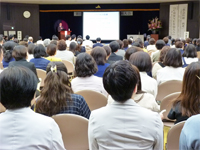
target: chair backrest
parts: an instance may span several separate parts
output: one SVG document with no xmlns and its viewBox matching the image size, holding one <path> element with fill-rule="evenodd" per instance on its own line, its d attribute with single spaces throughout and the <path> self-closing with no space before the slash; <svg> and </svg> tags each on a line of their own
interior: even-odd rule
<svg viewBox="0 0 200 150">
<path fill-rule="evenodd" d="M 44 85 L 44 81 L 46 77 L 46 72 L 44 70 L 40 69 L 36 69 L 38 77 L 39 78 L 41 78 L 41 82 L 40 87 L 43 87 Z"/>
<path fill-rule="evenodd" d="M 83 96 L 91 111 L 105 106 L 107 105 L 107 97 L 100 93 L 95 91 L 89 90 L 82 90 L 77 92 L 75 93 L 82 96 Z"/>
<path fill-rule="evenodd" d="M 167 81 L 158 85 L 158 93 L 156 99 L 157 101 L 161 101 L 164 97 L 172 93 L 179 92 L 181 92 L 182 86 L 182 81 L 176 80 L 170 80 L 172 81 Z"/>
<path fill-rule="evenodd" d="M 165 96 L 161 102 L 160 107 L 160 111 L 165 110 L 167 111 L 163 113 L 163 118 L 164 120 L 168 120 L 171 121 L 167 116 L 169 113 L 172 107 L 172 104 L 174 103 L 172 103 L 174 99 L 175 99 L 179 96 L 181 92 L 175 92 L 177 93 L 173 93 L 169 95 L 166 96 L 166 98 Z"/>
<path fill-rule="evenodd" d="M 66 60 L 62 60 L 62 61 L 65 65 L 67 69 L 69 75 L 69 73 L 72 73 L 73 75 L 74 69 L 74 65 L 70 62 Z"/>
<path fill-rule="evenodd" d="M 86 53 L 90 54 L 92 50 L 92 47 L 91 47 L 87 45 L 85 46 L 86 52 Z"/>
<path fill-rule="evenodd" d="M 152 53 L 156 51 L 157 50 L 149 50 L 148 53 L 151 57 L 151 55 Z"/>
<path fill-rule="evenodd" d="M 51 117 L 55 120 L 59 127 L 62 134 L 62 138 L 64 143 L 65 148 L 68 150 L 87 150 L 89 149 L 88 138 L 88 119 L 84 118 L 84 117 L 72 114 L 59 114 Z"/>
<path fill-rule="evenodd" d="M 179 140 L 180 134 L 185 123 L 185 121 L 182 121 L 182 122 L 175 124 L 169 131 L 167 137 L 167 150 L 178 150 L 179 148 Z"/>
<path fill-rule="evenodd" d="M 197 56 L 200 60 L 200 51 L 197 52 Z"/>
<path fill-rule="evenodd" d="M 2 104 L 0 101 L 0 113 L 7 111 L 6 110 L 6 109 Z"/>
</svg>

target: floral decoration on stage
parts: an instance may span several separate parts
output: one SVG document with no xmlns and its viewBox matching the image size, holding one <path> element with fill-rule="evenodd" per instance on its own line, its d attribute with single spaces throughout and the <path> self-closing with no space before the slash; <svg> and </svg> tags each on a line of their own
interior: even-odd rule
<svg viewBox="0 0 200 150">
<path fill-rule="evenodd" d="M 153 20 L 149 20 L 148 27 L 150 29 L 147 29 L 153 32 L 151 33 L 157 33 L 155 32 L 160 31 L 158 30 L 162 28 L 162 24 L 160 20 L 156 17 L 156 18 L 151 19 Z"/>
</svg>

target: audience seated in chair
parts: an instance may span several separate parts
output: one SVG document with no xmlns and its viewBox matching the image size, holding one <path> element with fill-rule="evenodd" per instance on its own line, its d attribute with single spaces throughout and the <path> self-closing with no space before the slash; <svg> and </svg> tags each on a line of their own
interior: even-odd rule
<svg viewBox="0 0 200 150">
<path fill-rule="evenodd" d="M 165 66 L 165 67 L 160 69 L 160 70 L 157 71 L 157 81 L 158 85 L 164 82 L 172 80 L 178 80 L 182 81 L 183 79 L 183 77 L 185 69 L 183 68 L 182 67 L 182 59 L 180 50 L 179 50 L 175 48 L 171 48 L 167 53 L 163 61 L 163 63 Z"/>
<path fill-rule="evenodd" d="M 29 61 L 33 63 L 34 63 L 36 68 L 41 69 L 45 71 L 46 71 L 46 68 L 48 64 L 50 61 L 42 57 L 47 57 L 47 56 L 44 46 L 41 44 L 37 45 L 34 49 L 34 58 Z"/>
<path fill-rule="evenodd" d="M 173 107 L 169 113 L 168 116 L 169 119 L 176 119 L 176 121 L 175 123 L 186 120 L 193 115 L 200 114 L 200 108 L 199 110 L 200 104 L 200 66 L 200 62 L 192 62 L 186 69 L 184 75 L 182 89 L 181 93 L 177 99 L 173 102 Z"/>
<path fill-rule="evenodd" d="M 140 106 L 134 102 L 135 93 L 137 92 L 138 76 L 136 71 L 128 61 L 118 61 L 109 66 L 106 70 L 104 74 L 103 79 L 104 86 L 106 90 L 111 96 L 115 101 L 111 104 L 96 110 L 92 111 L 89 121 L 88 133 L 89 139 L 89 149 L 93 150 L 102 149 L 152 149 L 159 150 L 163 148 L 163 126 L 162 122 L 158 113 L 149 110 Z"/>
<path fill-rule="evenodd" d="M 69 81 L 67 73 L 67 69 L 63 63 L 61 62 L 51 62 L 47 67 L 47 75 L 44 82 L 44 86 L 42 90 L 41 89 L 41 94 L 36 104 L 36 112 L 49 116 L 52 116 L 58 114 L 65 113 L 76 114 L 84 117 L 88 119 L 90 115 L 90 111 L 88 106 L 83 97 L 79 95 L 75 94 L 73 94 L 73 92 L 71 88 L 71 84 Z"/>
<path fill-rule="evenodd" d="M 56 45 L 54 44 L 49 44 L 47 47 L 47 53 L 49 56 L 50 57 L 46 57 L 46 59 L 52 62 L 53 61 L 63 61 L 59 58 L 55 57 L 57 51 L 56 50 Z"/>
<path fill-rule="evenodd" d="M 34 73 L 28 68 L 15 66 L 16 67 L 9 67 L 2 72 L 0 77 L 1 95 L 0 99 L 2 104 L 6 107 L 6 111 L 0 115 L 0 138 L 1 136 L 0 145 L 0 149 L 5 150 L 5 149 L 26 150 L 30 149 L 33 150 L 41 149 L 42 150 L 50 149 L 61 150 L 65 150 L 64 145 L 62 140 L 62 136 L 59 128 L 55 121 L 52 118 L 36 113 L 30 109 L 31 101 L 34 97 L 36 91 L 37 85 L 37 79 Z"/>
<path fill-rule="evenodd" d="M 103 77 L 103 76 L 105 69 L 111 64 L 106 63 L 106 57 L 107 55 L 105 49 L 101 47 L 98 46 L 96 47 L 92 50 L 91 55 L 94 59 L 97 65 L 98 69 L 98 70 L 94 75 L 99 77 Z"/>
<path fill-rule="evenodd" d="M 125 55 L 125 50 L 121 49 L 123 48 L 123 42 L 121 40 L 117 40 L 117 42 L 118 42 L 120 47 L 116 53 L 114 54 L 116 54 L 123 57 L 123 60 Z"/>
<path fill-rule="evenodd" d="M 77 39 L 77 43 L 76 52 L 77 50 L 78 54 L 84 52 L 86 52 L 86 50 L 84 46 L 82 46 L 83 40 L 80 38 Z M 77 55 L 76 54 L 76 56 L 77 56 Z"/>
<path fill-rule="evenodd" d="M 77 56 L 75 66 L 75 75 L 78 76 L 71 80 L 72 88 L 72 90 L 76 93 L 77 91 L 84 90 L 91 90 L 102 93 L 103 94 L 106 96 L 107 96 L 107 92 L 105 90 L 103 86 L 102 78 L 93 75 L 97 72 L 97 66 L 95 61 L 92 56 L 86 53 L 82 53 Z"/>
<path fill-rule="evenodd" d="M 157 49 L 155 45 L 156 42 L 154 38 L 150 38 L 149 43 L 148 47 L 147 45 L 147 50 L 150 51 L 151 50 L 155 50 L 156 52 Z"/>
<path fill-rule="evenodd" d="M 106 58 L 107 61 L 111 53 L 111 49 L 109 45 L 106 45 L 102 47 L 105 49 L 107 55 Z"/>
<path fill-rule="evenodd" d="M 125 60 L 128 60 L 129 61 L 130 56 L 134 53 L 138 52 L 139 51 L 144 51 L 140 48 L 135 46 L 131 46 L 133 47 L 128 48 L 125 54 Z"/>
<path fill-rule="evenodd" d="M 90 36 L 88 35 L 86 35 L 86 40 L 84 41 L 83 42 L 82 46 L 86 46 L 84 47 L 89 46 L 91 48 L 93 48 L 93 43 L 90 39 Z"/>
<path fill-rule="evenodd" d="M 34 48 L 37 46 L 35 44 L 31 43 L 29 44 L 28 45 L 28 53 L 27 60 L 28 62 L 32 59 L 34 58 L 34 54 L 33 56 L 34 52 Z"/>
<path fill-rule="evenodd" d="M 157 62 L 159 60 L 160 54 L 160 50 L 165 46 L 165 42 L 162 40 L 158 40 L 156 43 L 156 48 L 157 50 L 151 54 L 151 58 L 152 62 Z"/>
<path fill-rule="evenodd" d="M 96 40 L 96 42 L 93 46 L 93 48 L 98 47 L 96 46 L 103 47 L 103 44 L 101 44 L 101 38 L 99 36 Z"/>
</svg>

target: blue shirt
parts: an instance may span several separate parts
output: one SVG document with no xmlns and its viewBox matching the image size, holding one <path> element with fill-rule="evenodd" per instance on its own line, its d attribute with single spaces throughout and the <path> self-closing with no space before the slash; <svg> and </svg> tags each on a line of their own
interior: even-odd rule
<svg viewBox="0 0 200 150">
<path fill-rule="evenodd" d="M 96 66 L 98 67 L 98 71 L 93 75 L 100 77 L 103 77 L 103 75 L 105 71 L 105 69 L 111 64 L 105 63 L 104 65 L 100 65 Z"/>
<path fill-rule="evenodd" d="M 12 57 L 9 62 L 5 62 L 4 59 L 2 60 L 3 66 L 4 68 L 8 67 L 10 62 L 14 61 L 16 60 Z"/>
<path fill-rule="evenodd" d="M 179 141 L 179 150 L 199 150 L 200 148 L 200 115 L 195 115 L 191 117 L 186 121 L 186 122 L 182 130 Z"/>
<path fill-rule="evenodd" d="M 34 58 L 29 61 L 33 63 L 34 63 L 36 68 L 41 69 L 45 71 L 46 71 L 46 69 L 47 65 L 51 62 L 49 60 L 42 58 Z"/>
<path fill-rule="evenodd" d="M 67 106 L 63 108 L 61 112 L 59 113 L 65 113 L 76 114 L 84 117 L 88 119 L 89 119 L 91 111 L 90 110 L 84 98 L 80 95 L 75 94 L 71 94 L 72 101 L 67 100 Z"/>
</svg>

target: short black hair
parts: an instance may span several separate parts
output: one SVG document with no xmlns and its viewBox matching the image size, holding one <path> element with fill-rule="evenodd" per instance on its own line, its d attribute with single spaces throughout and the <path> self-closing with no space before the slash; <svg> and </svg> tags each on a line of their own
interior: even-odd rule
<svg viewBox="0 0 200 150">
<path fill-rule="evenodd" d="M 34 49 L 34 58 L 38 58 L 45 57 L 47 56 L 45 48 L 42 44 L 38 44 Z"/>
<path fill-rule="evenodd" d="M 15 59 L 16 61 L 24 59 L 27 57 L 27 48 L 26 47 L 22 45 L 17 45 L 19 46 L 15 46 L 13 50 L 12 55 Z"/>
<path fill-rule="evenodd" d="M 144 51 L 140 48 L 135 46 L 131 46 L 133 47 L 128 48 L 125 54 L 125 60 L 129 60 L 131 54 L 132 54 L 139 51 Z"/>
<path fill-rule="evenodd" d="M 182 65 L 182 59 L 180 50 L 175 48 L 171 48 L 167 53 L 165 57 L 164 58 L 163 62 L 165 66 L 171 66 L 175 68 L 182 67 L 183 63 Z"/>
<path fill-rule="evenodd" d="M 37 46 L 35 44 L 31 43 L 28 45 L 28 52 L 29 54 L 33 54 L 34 52 L 34 48 Z"/>
<path fill-rule="evenodd" d="M 144 44 L 142 40 L 139 38 L 138 38 L 134 41 L 139 43 L 141 48 L 143 48 Z"/>
<path fill-rule="evenodd" d="M 88 35 L 86 35 L 86 40 L 89 40 L 90 38 L 90 36 Z"/>
<path fill-rule="evenodd" d="M 14 47 L 18 44 L 12 41 L 8 41 L 3 44 L 4 56 L 4 60 L 5 62 L 9 62 L 12 58 L 12 52 L 14 48 Z"/>
<path fill-rule="evenodd" d="M 97 70 L 97 66 L 95 61 L 92 56 L 86 53 L 81 53 L 77 56 L 75 66 L 75 72 L 78 77 L 85 77 L 90 76 L 96 73 L 98 69 Z"/>
<path fill-rule="evenodd" d="M 135 88 L 138 83 L 138 78 L 136 70 L 134 70 L 134 69 L 130 63 L 131 62 L 121 60 L 114 63 L 107 67 L 107 68 L 104 73 L 103 78 L 103 84 L 105 89 L 111 96 L 115 101 L 123 102 L 131 98 L 133 94 Z"/>
<path fill-rule="evenodd" d="M 42 40 L 42 37 L 40 36 L 39 35 L 38 40 Z"/>
<path fill-rule="evenodd" d="M 106 59 L 107 55 L 105 49 L 101 47 L 98 46 L 96 47 L 92 50 L 90 55 L 93 57 L 97 65 L 104 65 L 106 63 Z"/>
<path fill-rule="evenodd" d="M 1 94 L 0 99 L 1 103 L 5 106 L 6 109 L 16 109 L 25 107 L 29 107 L 31 105 L 31 101 L 33 98 L 37 88 L 37 83 L 38 81 L 36 76 L 30 69 L 23 67 L 16 66 L 12 67 L 9 67 L 2 72 L 0 78 L 0 83 Z"/>
<path fill-rule="evenodd" d="M 116 41 L 112 41 L 109 45 L 111 49 L 112 52 L 116 52 L 120 47 L 119 43 Z"/>
<path fill-rule="evenodd" d="M 123 42 L 121 40 L 117 40 L 117 41 L 119 44 L 121 50 L 123 47 Z"/>
<path fill-rule="evenodd" d="M 28 42 L 28 39 L 26 38 L 24 38 L 23 41 Z"/>
<path fill-rule="evenodd" d="M 156 42 L 156 46 L 157 50 L 160 50 L 165 46 L 165 42 L 163 40 L 159 40 Z"/>
<path fill-rule="evenodd" d="M 66 40 L 68 40 L 72 37 L 69 35 L 68 35 L 66 36 Z"/>
<path fill-rule="evenodd" d="M 77 37 L 76 36 L 74 33 L 71 37 L 72 41 L 73 40 Z"/>
<path fill-rule="evenodd" d="M 134 65 L 138 68 L 140 72 L 150 72 L 152 70 L 152 66 L 151 59 L 148 53 L 140 51 L 140 52 L 133 53 L 130 57 L 129 59 L 130 63 Z"/>
<path fill-rule="evenodd" d="M 134 41 L 133 46 L 141 48 L 143 48 L 141 44 L 139 42 L 135 42 Z"/>
<path fill-rule="evenodd" d="M 95 40 L 98 42 L 102 41 L 101 40 L 101 38 L 99 37 Z"/>
<path fill-rule="evenodd" d="M 78 35 L 77 38 L 78 40 L 78 38 L 82 39 L 82 35 Z"/>
<path fill-rule="evenodd" d="M 181 55 L 184 57 L 190 58 L 188 57 L 192 58 L 196 58 L 197 56 L 197 52 L 196 47 L 192 44 L 188 44 L 185 49 L 183 54 Z"/>
<path fill-rule="evenodd" d="M 8 37 L 8 41 L 10 41 L 13 37 L 14 39 L 14 35 L 9 35 Z"/>
</svg>

